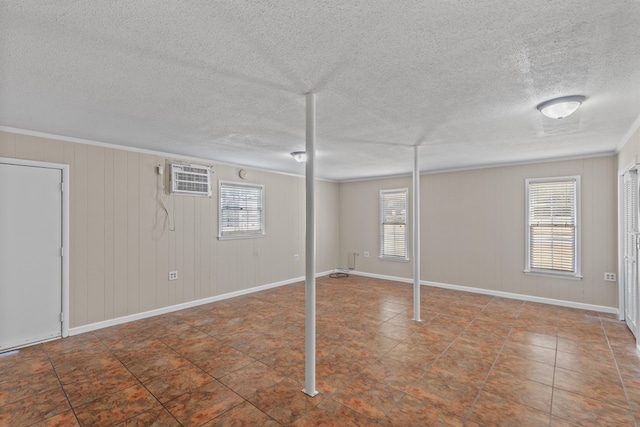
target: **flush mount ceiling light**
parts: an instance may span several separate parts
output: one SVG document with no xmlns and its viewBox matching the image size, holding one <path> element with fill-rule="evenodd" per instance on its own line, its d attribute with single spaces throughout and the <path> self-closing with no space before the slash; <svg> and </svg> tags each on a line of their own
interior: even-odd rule
<svg viewBox="0 0 640 427">
<path fill-rule="evenodd" d="M 290 153 L 291 155 L 297 162 L 302 163 L 306 161 L 306 152 L 302 151 L 298 151 Z"/>
<path fill-rule="evenodd" d="M 569 96 L 561 97 L 546 101 L 538 105 L 537 108 L 541 113 L 547 117 L 554 119 L 561 119 L 570 115 L 577 110 L 585 99 L 585 97 L 580 95 L 576 95 L 574 96 Z"/>
</svg>

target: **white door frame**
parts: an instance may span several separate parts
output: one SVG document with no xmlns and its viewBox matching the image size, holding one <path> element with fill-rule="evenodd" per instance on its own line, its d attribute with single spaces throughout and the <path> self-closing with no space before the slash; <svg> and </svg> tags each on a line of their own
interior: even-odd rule
<svg viewBox="0 0 640 427">
<path fill-rule="evenodd" d="M 12 165 L 36 167 L 61 170 L 62 176 L 62 244 L 63 248 L 62 255 L 62 275 L 61 279 L 62 285 L 62 328 L 61 333 L 62 337 L 67 337 L 69 333 L 69 235 L 70 226 L 69 217 L 69 165 L 56 163 L 0 157 L 0 163 Z"/>
<path fill-rule="evenodd" d="M 625 274 L 625 263 L 624 259 L 625 253 L 624 245 L 625 241 L 624 218 L 624 174 L 633 169 L 638 169 L 640 172 L 640 163 L 634 162 L 628 165 L 623 169 L 618 172 L 618 295 L 619 299 L 618 306 L 618 319 L 625 322 L 625 315 L 626 311 L 625 300 L 626 292 L 624 280 Z M 640 333 L 637 334 L 636 341 L 636 349 L 640 352 Z M 640 325 L 640 319 L 636 319 L 636 325 Z M 640 310 L 640 301 L 637 301 L 637 306 Z M 639 275 L 640 278 L 640 270 Z"/>
</svg>

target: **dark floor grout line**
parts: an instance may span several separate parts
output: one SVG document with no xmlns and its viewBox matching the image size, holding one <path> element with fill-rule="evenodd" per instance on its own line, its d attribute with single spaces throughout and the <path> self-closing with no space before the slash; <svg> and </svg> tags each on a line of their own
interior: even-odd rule
<svg viewBox="0 0 640 427">
<path fill-rule="evenodd" d="M 143 388 L 154 397 L 158 403 L 178 424 L 183 425 L 168 409 L 164 403 L 160 401 L 158 397 L 149 390 L 145 384 L 141 381 L 139 377 L 134 374 L 127 366 L 107 345 L 102 342 L 99 337 L 96 337 L 107 349 L 122 365 Z M 227 385 L 221 382 L 216 378 L 212 375 L 205 371 L 204 372 L 208 375 L 215 381 L 217 381 L 223 386 L 231 391 L 242 399 L 243 399 L 243 402 L 235 406 L 224 412 L 225 413 L 248 400 L 241 396 L 237 394 L 234 390 L 230 389 Z M 189 361 L 192 364 L 197 367 L 191 360 L 177 352 L 175 349 L 163 341 L 156 333 L 151 336 L 166 345 L 171 350 L 175 353 Z M 135 415 L 126 420 L 121 422 L 123 423 L 140 415 L 150 411 L 150 410 Z M 191 391 L 188 391 L 184 393 L 167 402 L 167 403 L 178 398 L 183 395 Z M 109 396 L 117 393 L 123 390 L 125 389 L 122 389 L 104 396 Z M 221 415 L 224 413 L 220 413 L 216 418 Z"/>
<path fill-rule="evenodd" d="M 553 418 L 553 404 L 556 387 L 555 386 L 555 379 L 557 363 L 558 351 L 558 339 L 557 330 L 556 328 L 556 343 L 554 359 L 554 366 L 551 387 L 551 397 L 549 411 L 549 426 L 551 427 L 553 423 L 552 424 Z M 557 328 L 558 322 L 557 314 L 556 316 L 555 323 Z"/>
<path fill-rule="evenodd" d="M 516 329 L 516 323 L 512 324 L 502 343 L 502 345 L 497 353 L 489 370 L 478 390 L 478 393 L 468 412 L 462 420 L 466 423 L 469 419 L 478 401 L 480 395 L 484 389 L 489 378 L 494 371 L 495 373 L 495 367 L 499 358 Z M 468 331 L 471 326 L 476 320 L 480 314 L 486 312 L 488 304 L 496 298 L 492 298 L 480 311 L 476 312 L 474 311 L 474 316 L 467 322 L 465 327 L 456 335 L 451 340 L 445 349 L 437 355 L 437 356 L 418 377 L 413 383 L 414 384 L 421 379 L 425 377 L 427 370 L 437 361 L 460 339 L 461 335 Z M 630 401 L 626 389 L 621 373 L 620 366 L 615 356 L 609 335 L 604 327 L 603 319 L 599 316 L 600 322 L 600 326 L 604 331 L 604 337 L 606 338 L 609 349 L 613 356 L 619 379 L 622 383 L 627 401 L 627 405 L 630 405 Z M 553 401 L 555 388 L 555 382 L 556 366 L 558 358 L 558 344 L 559 340 L 557 328 L 556 326 L 555 340 L 556 344 L 555 349 L 554 368 L 552 384 L 552 390 L 551 405 L 549 413 L 549 425 L 552 424 Z M 112 356 L 116 358 L 129 373 L 148 391 L 146 387 L 129 369 L 98 336 L 94 335 L 99 342 L 107 349 Z M 358 366 L 358 369 L 356 374 L 348 379 L 341 385 L 337 387 L 335 393 L 329 393 L 326 395 L 328 399 L 331 399 L 333 395 L 356 377 L 363 374 L 364 368 Z M 409 336 L 405 338 L 386 351 L 382 351 L 379 356 L 374 356 L 378 359 L 383 359 L 387 353 L 391 351 L 401 343 L 409 339 L 415 332 L 420 330 L 419 328 L 412 331 Z M 159 337 L 156 330 L 153 335 L 153 338 L 157 339 L 176 353 L 181 357 L 183 357 L 196 366 L 198 365 L 189 358 L 183 355 L 171 346 L 170 346 Z M 401 395 L 391 408 L 387 411 L 385 413 L 381 420 L 388 416 L 388 415 L 409 393 L 405 391 L 398 390 Z M 57 372 L 54 366 L 48 351 L 45 347 L 44 351 L 57 376 L 58 382 L 63 388 L 67 401 L 69 401 L 69 397 L 64 390 Z M 521 317 L 523 308 L 527 305 L 524 302 L 520 307 L 520 309 L 515 317 L 515 322 Z M 271 369 L 275 369 L 277 371 L 284 377 L 293 379 L 295 381 L 296 379 L 282 372 L 278 369 L 268 365 Z M 369 333 L 368 324 L 357 330 L 365 334 Z M 556 313 L 556 325 L 558 322 L 560 317 L 560 313 Z M 390 386 L 385 379 L 380 383 L 390 387 Z M 195 327 L 187 322 L 180 320 L 180 322 L 189 325 L 189 327 Z M 297 419 L 299 419 L 305 415 L 311 408 L 299 416 Z M 243 398 L 240 396 L 244 401 L 238 405 L 241 405 L 249 400 Z M 77 421 L 77 416 L 73 407 L 71 407 L 75 416 Z M 376 323 L 376 325 L 384 324 L 386 321 Z M 248 353 L 238 350 L 243 354 L 248 356 Z M 448 316 L 455 316 L 455 313 L 449 313 Z M 160 403 L 160 404 L 166 410 L 165 404 Z M 208 375 L 215 379 L 215 377 L 207 372 Z M 343 348 L 348 344 L 344 344 L 339 348 Z M 236 394 L 236 393 L 224 384 L 222 384 Z M 347 408 L 353 411 L 350 407 L 343 405 Z M 632 410 L 632 417 L 635 417 L 635 415 Z M 433 319 L 434 319 L 441 314 L 437 314 Z M 430 322 L 426 322 L 423 326 L 427 325 Z M 217 418 L 224 414 L 218 414 Z M 633 419 L 637 426 L 637 420 Z M 173 414 L 167 411 L 174 418 Z M 615 335 L 611 336 L 615 339 Z M 575 341 L 579 341 L 578 337 Z M 250 401 L 249 403 L 255 407 Z M 160 401 L 157 397 L 156 400 Z M 402 313 L 398 313 L 400 316 Z M 71 347 L 72 349 L 76 347 Z M 508 398 L 504 400 L 509 400 Z M 234 408 L 238 406 L 237 404 Z"/>
<path fill-rule="evenodd" d="M 141 386 L 157 401 L 159 405 L 163 407 L 166 411 L 167 408 L 164 405 L 146 386 L 129 368 L 112 350 L 108 345 L 104 343 L 100 337 L 94 335 L 109 352 L 129 373 L 138 383 Z M 118 390 L 95 399 L 89 402 L 86 402 L 79 406 L 82 406 L 95 401 L 106 396 L 110 396 L 120 392 L 128 388 L 136 386 L 134 385 L 129 387 Z M 167 410 L 167 411 L 175 420 L 175 417 Z M 133 417 L 129 418 L 130 419 L 142 414 L 137 414 Z M 126 421 L 128 420 L 124 420 L 123 423 Z M 149 412 L 146 411 L 142 413 Z"/>
<path fill-rule="evenodd" d="M 605 338 L 614 362 L 615 367 L 618 374 L 618 378 L 622 386 L 625 397 L 627 401 L 628 408 L 631 413 L 635 426 L 638 427 L 638 420 L 632 406 L 627 390 L 625 383 L 620 370 L 618 362 L 610 342 L 609 337 L 605 328 L 601 317 L 599 316 L 601 326 L 604 332 Z"/>
<path fill-rule="evenodd" d="M 514 328 L 512 326 L 507 336 L 504 340 L 502 345 L 495 358 L 483 382 L 478 390 L 478 392 L 467 413 L 464 418 L 464 423 L 467 423 L 469 419 L 482 392 L 490 376 L 493 371 L 498 359 L 510 337 Z"/>
<path fill-rule="evenodd" d="M 69 407 L 73 413 L 75 418 L 79 425 L 80 425 L 75 409 L 71 403 L 68 394 L 63 385 L 61 381 L 58 373 L 52 361 L 48 351 L 44 343 L 39 344 L 39 346 L 42 346 L 42 349 L 47 358 L 48 361 L 55 375 L 59 385 L 62 390 L 69 405 Z M 49 418 L 62 414 L 60 413 L 54 415 Z M 33 425 L 38 423 L 39 421 L 32 424 Z"/>
</svg>

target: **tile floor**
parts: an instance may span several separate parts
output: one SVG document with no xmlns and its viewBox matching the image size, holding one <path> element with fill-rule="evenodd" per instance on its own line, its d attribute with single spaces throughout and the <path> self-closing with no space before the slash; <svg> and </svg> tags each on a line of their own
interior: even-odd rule
<svg viewBox="0 0 640 427">
<path fill-rule="evenodd" d="M 630 331 L 611 315 L 426 287 L 422 293 L 422 323 L 412 322 L 412 285 L 352 276 L 347 279 L 319 278 L 317 286 L 317 388 L 320 394 L 312 399 L 301 392 L 304 385 L 304 285 L 295 284 L 29 347 L 0 357 L 0 425 L 5 426 L 197 426 L 424 426 L 429 425 L 512 426 L 634 426 L 640 419 L 640 363 Z"/>
</svg>

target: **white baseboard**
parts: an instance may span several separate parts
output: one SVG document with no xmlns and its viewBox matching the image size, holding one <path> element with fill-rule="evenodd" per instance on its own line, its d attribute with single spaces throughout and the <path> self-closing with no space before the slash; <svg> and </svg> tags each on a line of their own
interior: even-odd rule
<svg viewBox="0 0 640 427">
<path fill-rule="evenodd" d="M 474 293 L 533 302 L 586 310 L 596 311 L 605 313 L 618 314 L 619 312 L 618 308 L 614 307 L 603 306 L 556 299 L 499 291 L 465 286 L 448 284 L 428 281 L 420 281 L 421 285 Z M 349 270 L 349 274 L 394 281 L 405 283 L 413 283 L 412 279 L 377 274 L 357 271 L 353 270 Z"/>
<path fill-rule="evenodd" d="M 134 314 L 80 326 L 69 329 L 69 336 L 75 335 L 133 321 L 147 318 L 184 309 L 231 298 L 304 281 L 305 277 L 299 277 L 282 281 L 215 296 Z M 425 281 L 421 281 L 421 285 L 482 294 L 526 301 L 608 313 L 618 314 L 618 308 L 533 296 L 472 287 Z M 384 275 L 353 270 L 337 269 L 316 274 L 316 277 L 326 276 L 334 272 L 344 272 L 354 275 L 411 284 L 414 280 L 407 278 Z"/>
<path fill-rule="evenodd" d="M 506 298 L 546 304 L 594 311 L 614 314 L 618 314 L 618 309 L 614 307 L 603 306 L 549 298 L 499 291 L 470 287 L 433 282 L 421 281 L 422 285 L 462 291 L 482 294 Z"/>
<path fill-rule="evenodd" d="M 353 270 L 341 270 L 350 274 L 366 277 L 375 278 L 377 279 L 393 281 L 405 283 L 413 283 L 413 279 L 404 278 L 400 277 L 384 275 L 373 273 L 364 272 Z"/>
<path fill-rule="evenodd" d="M 75 335 L 125 323 L 185 309 L 248 294 L 295 283 L 306 280 L 303 276 L 278 282 L 258 286 L 246 289 L 187 302 L 143 312 L 89 324 L 71 328 L 69 328 L 69 336 Z M 317 273 L 315 277 L 320 277 L 328 275 L 334 272 L 335 270 Z"/>
</svg>

